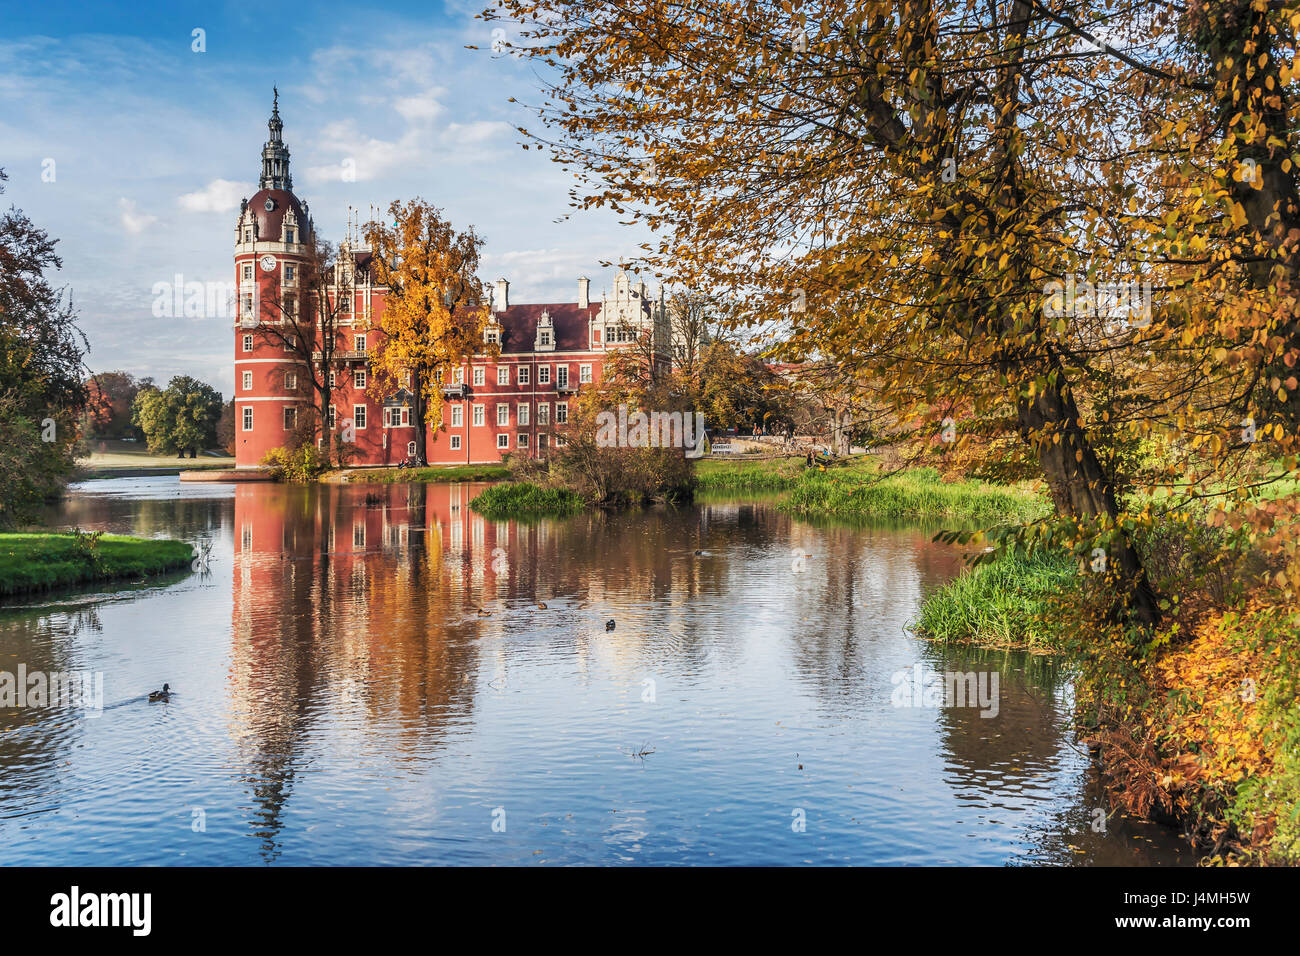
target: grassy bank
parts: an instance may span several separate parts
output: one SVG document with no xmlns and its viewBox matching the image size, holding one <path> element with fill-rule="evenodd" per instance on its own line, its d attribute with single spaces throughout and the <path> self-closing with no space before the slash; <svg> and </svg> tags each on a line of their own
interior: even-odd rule
<svg viewBox="0 0 1300 956">
<path fill-rule="evenodd" d="M 1050 612 L 1049 599 L 1074 585 L 1077 568 L 1075 563 L 1067 557 L 1040 551 L 1030 555 L 1011 555 L 970 569 L 931 595 L 922 606 L 916 625 L 918 631 L 925 636 L 947 642 L 1002 648 L 1022 648 L 1037 651 L 1049 651 L 1057 648 L 1063 635 L 1062 619 Z"/>
<path fill-rule="evenodd" d="M 695 466 L 699 493 L 785 493 L 782 509 L 801 517 L 878 518 L 925 521 L 934 520 L 992 524 L 1030 519 L 1046 514 L 1050 507 L 1043 496 L 1026 488 L 972 481 L 944 482 L 934 468 L 919 468 L 882 476 L 875 458 L 862 457 L 821 467 L 808 468 L 802 458 L 772 459 L 761 461 L 702 461 Z"/>
<path fill-rule="evenodd" d="M 10 595 L 96 581 L 145 576 L 182 568 L 190 564 L 194 556 L 190 544 L 173 540 L 146 539 L 115 535 L 88 535 L 39 533 L 23 534 L 0 534 L 0 595 Z"/>
<path fill-rule="evenodd" d="M 832 470 L 809 472 L 794 483 L 784 504 L 784 509 L 798 516 L 822 516 L 849 517 L 860 515 L 894 519 L 959 521 L 988 524 L 1032 519 L 1047 513 L 1048 505 L 1042 496 L 1023 489 L 975 481 L 943 482 L 934 469 L 916 469 L 882 478 L 861 472 Z"/>
<path fill-rule="evenodd" d="M 543 487 L 525 482 L 495 485 L 485 490 L 470 503 L 470 508 L 485 517 L 496 520 L 518 518 L 562 517 L 576 514 L 586 509 L 586 503 L 582 497 L 565 489 Z"/>
<path fill-rule="evenodd" d="M 494 464 L 435 466 L 423 468 L 371 469 L 353 471 L 347 479 L 352 482 L 368 482 L 383 483 L 406 482 L 429 483 L 475 481 L 497 481 L 509 478 L 509 471 L 504 465 Z"/>
<path fill-rule="evenodd" d="M 1041 554 L 1032 558 L 1009 556 L 968 571 L 929 596 L 918 615 L 917 630 L 927 636 L 951 642 L 1067 652 L 1077 666 L 1078 724 L 1095 750 L 1113 799 L 1132 815 L 1162 819 L 1181 826 L 1195 845 L 1219 862 L 1300 865 L 1300 612 L 1288 607 L 1247 600 L 1228 607 L 1216 605 L 1197 580 L 1170 589 L 1198 611 L 1172 612 L 1159 630 L 1136 643 L 1115 628 L 1096 623 L 1074 562 Z"/>
</svg>

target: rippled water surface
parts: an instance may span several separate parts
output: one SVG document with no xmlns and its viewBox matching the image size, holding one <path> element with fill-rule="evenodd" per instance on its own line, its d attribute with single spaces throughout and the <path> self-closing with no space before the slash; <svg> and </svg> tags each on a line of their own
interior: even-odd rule
<svg viewBox="0 0 1300 956">
<path fill-rule="evenodd" d="M 55 707 L 0 708 L 0 862 L 31 864 L 1014 864 L 1191 863 L 1170 832 L 1100 813 L 1087 759 L 1068 730 L 1069 678 L 1055 661 L 1016 654 L 951 652 L 907 632 L 923 595 L 960 571 L 959 555 L 921 531 L 812 526 L 785 517 L 768 502 L 721 503 L 533 524 L 484 521 L 467 507 L 481 485 L 294 486 L 183 484 L 174 478 L 130 478 L 81 484 L 53 517 L 56 524 L 211 542 L 209 569 L 98 591 L 78 591 L 0 604 L 0 671 L 102 672 L 105 709 L 97 716 Z M 975 706 L 896 706 L 917 668 L 997 675 L 996 717 Z M 177 696 L 151 705 L 143 695 L 168 681 Z"/>
</svg>

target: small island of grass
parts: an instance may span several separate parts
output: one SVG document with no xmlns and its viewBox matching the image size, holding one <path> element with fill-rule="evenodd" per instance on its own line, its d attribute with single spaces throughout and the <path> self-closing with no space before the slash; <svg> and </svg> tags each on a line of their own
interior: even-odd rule
<svg viewBox="0 0 1300 956">
<path fill-rule="evenodd" d="M 191 544 L 169 539 L 148 539 L 117 535 L 98 535 L 72 532 L 68 533 L 0 533 L 0 596 L 5 596 L 91 582 L 157 574 L 182 568 L 190 564 L 194 557 Z"/>
<path fill-rule="evenodd" d="M 567 489 L 552 487 L 544 487 L 528 482 L 495 485 L 485 490 L 470 503 L 471 509 L 489 519 L 500 520 L 519 518 L 563 517 L 573 515 L 585 510 L 586 502 L 580 495 Z"/>
</svg>

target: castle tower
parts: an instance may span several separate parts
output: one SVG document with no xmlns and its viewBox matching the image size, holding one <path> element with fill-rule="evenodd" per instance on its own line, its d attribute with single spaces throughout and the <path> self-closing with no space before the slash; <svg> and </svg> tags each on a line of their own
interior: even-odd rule
<svg viewBox="0 0 1300 956">
<path fill-rule="evenodd" d="M 235 323 L 235 440 L 237 468 L 258 467 L 269 449 L 289 444 L 312 407 L 309 360 L 315 337 L 304 278 L 313 243 L 312 226 L 306 207 L 292 192 L 288 150 L 283 141 L 277 89 L 268 125 L 269 137 L 263 148 L 259 191 L 241 203 L 235 234 L 235 270 L 239 298 Z"/>
</svg>

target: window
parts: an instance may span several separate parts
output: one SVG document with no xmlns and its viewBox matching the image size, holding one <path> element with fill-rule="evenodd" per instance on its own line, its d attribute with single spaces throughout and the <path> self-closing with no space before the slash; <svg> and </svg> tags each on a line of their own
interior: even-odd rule
<svg viewBox="0 0 1300 956">
<path fill-rule="evenodd" d="M 517 371 L 517 383 L 521 385 L 525 385 L 529 384 L 530 375 L 529 374 L 529 368 L 526 366 L 520 366 Z"/>
<path fill-rule="evenodd" d="M 366 426 L 366 414 L 367 408 L 363 403 L 359 405 L 354 405 L 354 413 L 353 418 L 355 429 L 364 429 Z"/>
<path fill-rule="evenodd" d="M 337 385 L 337 378 L 335 370 L 330 370 L 328 375 L 329 385 L 331 388 L 335 388 Z"/>
<path fill-rule="evenodd" d="M 407 447 L 407 454 L 412 457 L 416 455 L 416 441 L 409 441 Z"/>
<path fill-rule="evenodd" d="M 517 447 L 523 449 L 529 446 L 528 433 L 521 433 L 517 435 Z"/>
<path fill-rule="evenodd" d="M 452 435 L 450 438 L 450 450 L 457 450 L 461 449 L 461 435 Z"/>
<path fill-rule="evenodd" d="M 547 436 L 544 434 L 539 434 L 538 437 L 537 448 L 538 446 L 539 451 L 547 447 Z"/>
<path fill-rule="evenodd" d="M 253 351 L 253 336 L 249 334 L 245 334 L 242 339 L 243 351 L 247 353 Z"/>
<path fill-rule="evenodd" d="M 449 371 L 449 382 L 453 385 L 459 385 L 463 384 L 464 378 L 464 368 L 459 366 Z"/>
<path fill-rule="evenodd" d="M 384 407 L 383 414 L 383 421 L 384 427 L 407 427 L 410 423 L 410 409 L 406 407 L 390 407 Z"/>
<path fill-rule="evenodd" d="M 331 405 L 328 410 L 327 418 L 328 428 L 332 430 L 337 427 L 337 411 L 335 406 Z"/>
<path fill-rule="evenodd" d="M 292 336 L 285 336 L 284 341 L 283 348 L 285 352 L 291 352 L 294 350 L 295 340 Z"/>
<path fill-rule="evenodd" d="M 529 423 L 529 405 L 526 403 L 521 403 L 517 405 L 517 424 L 520 426 L 527 426 Z"/>
<path fill-rule="evenodd" d="M 562 435 L 556 435 L 554 445 L 558 448 L 567 446 L 567 439 Z"/>
<path fill-rule="evenodd" d="M 367 350 L 367 337 L 364 335 L 355 336 L 354 342 L 356 351 L 362 354 L 366 354 Z"/>
<path fill-rule="evenodd" d="M 364 389 L 366 386 L 366 370 L 363 368 L 354 369 L 353 375 L 354 387 L 358 389 Z"/>
<path fill-rule="evenodd" d="M 250 281 L 253 277 L 253 266 L 250 264 L 245 264 L 243 268 L 243 278 Z"/>
<path fill-rule="evenodd" d="M 550 366 L 544 365 L 538 368 L 538 384 L 549 384 L 551 370 Z"/>
<path fill-rule="evenodd" d="M 286 282 L 293 282 L 295 277 L 295 266 L 286 264 L 284 268 Z"/>
<path fill-rule="evenodd" d="M 556 402 L 556 409 L 555 420 L 557 424 L 562 424 L 567 423 L 567 402 Z"/>
<path fill-rule="evenodd" d="M 293 430 L 296 426 L 296 406 L 286 406 L 283 410 L 283 424 L 284 430 Z"/>
<path fill-rule="evenodd" d="M 502 426 L 507 425 L 509 421 L 509 416 L 508 405 L 503 403 L 496 406 L 497 410 L 497 425 Z"/>
<path fill-rule="evenodd" d="M 455 427 L 463 426 L 463 407 L 460 405 L 452 405 L 451 410 L 450 426 Z"/>
<path fill-rule="evenodd" d="M 251 371 L 244 371 L 242 374 L 243 389 L 246 391 L 252 389 L 252 375 Z"/>
<path fill-rule="evenodd" d="M 472 368 L 472 384 L 475 386 L 483 386 L 485 382 L 485 370 L 482 366 Z"/>
<path fill-rule="evenodd" d="M 243 410 L 243 431 L 253 431 L 253 409 L 246 406 Z"/>
<path fill-rule="evenodd" d="M 481 404 L 474 404 L 472 407 L 472 423 L 476 426 L 482 426 L 484 423 L 484 406 Z"/>
<path fill-rule="evenodd" d="M 510 384 L 510 370 L 508 366 L 500 366 L 497 370 L 497 385 L 506 385 Z"/>
<path fill-rule="evenodd" d="M 286 230 L 286 243 L 293 244 L 296 242 L 295 231 L 294 229 L 290 228 Z M 292 274 L 290 270 L 289 278 L 292 278 Z"/>
<path fill-rule="evenodd" d="M 500 449 L 509 449 L 509 436 L 506 434 L 499 434 L 497 437 L 497 447 Z"/>
<path fill-rule="evenodd" d="M 246 228 L 244 231 L 244 241 L 248 242 L 252 241 L 252 232 L 251 228 Z"/>
<path fill-rule="evenodd" d="M 549 346 L 551 343 L 551 333 L 547 330 L 539 330 L 539 345 L 544 346 Z"/>
<path fill-rule="evenodd" d="M 289 371 L 285 373 L 285 389 L 288 391 L 297 391 L 297 379 L 296 372 Z"/>
<path fill-rule="evenodd" d="M 550 407 L 549 403 L 539 403 L 538 407 L 537 422 L 538 426 L 544 426 L 549 424 L 549 413 Z"/>
<path fill-rule="evenodd" d="M 486 342 L 494 344 L 498 343 L 499 339 L 499 330 L 496 328 L 487 328 L 484 334 Z"/>
<path fill-rule="evenodd" d="M 579 383 L 590 383 L 592 380 L 592 366 L 588 364 L 580 365 L 579 374 Z"/>
<path fill-rule="evenodd" d="M 569 368 L 566 364 L 556 367 L 556 383 L 558 388 L 568 388 Z"/>
</svg>

